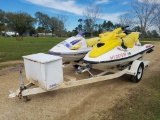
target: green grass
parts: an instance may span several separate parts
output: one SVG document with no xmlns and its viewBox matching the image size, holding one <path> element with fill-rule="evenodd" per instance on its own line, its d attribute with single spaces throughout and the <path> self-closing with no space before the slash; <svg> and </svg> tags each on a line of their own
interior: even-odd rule
<svg viewBox="0 0 160 120">
<path fill-rule="evenodd" d="M 14 37 L 0 37 L 0 62 L 15 60 L 21 60 L 22 58 L 22 56 L 35 53 L 40 53 L 40 52 L 44 53 L 48 53 L 48 50 L 52 48 L 55 45 L 65 39 L 66 38 L 56 38 L 48 37 L 44 38 L 40 37 L 24 37 L 23 40 L 16 40 L 16 38 Z M 144 43 L 147 43 L 142 41 L 146 40 L 145 39 L 141 41 Z M 157 39 L 156 41 L 158 41 Z"/>
<path fill-rule="evenodd" d="M 66 38 L 51 38 L 53 37 L 44 38 L 38 37 L 40 38 L 30 37 L 24 37 L 23 40 L 16 40 L 16 38 L 15 37 L 9 38 L 11 37 L 0 37 L 0 62 L 15 60 L 21 60 L 22 58 L 22 56 L 35 53 L 41 53 L 39 52 L 46 53 L 47 53 L 49 49 L 50 49 L 55 45 L 65 39 Z"/>
<path fill-rule="evenodd" d="M 130 90 L 130 94 L 127 99 L 123 99 L 119 100 L 117 104 L 112 108 L 110 110 L 106 110 L 100 111 L 98 113 L 100 119 L 98 120 L 107 120 L 110 118 L 113 120 L 160 120 L 160 75 L 157 76 L 152 78 L 150 78 L 146 79 L 144 84 L 139 86 L 138 88 L 133 88 Z"/>
<path fill-rule="evenodd" d="M 117 104 L 112 110 L 113 116 L 114 119 L 118 118 L 118 120 L 154 120 L 160 120 L 160 84 L 160 76 L 158 77 L 147 80 L 147 83 L 142 86 L 141 88 L 135 89 L 137 90 L 132 89 L 132 94 L 127 101 L 123 102 L 121 103 L 123 104 Z"/>
<path fill-rule="evenodd" d="M 140 41 L 160 41 L 160 38 L 150 39 L 152 38 L 140 38 Z"/>
</svg>

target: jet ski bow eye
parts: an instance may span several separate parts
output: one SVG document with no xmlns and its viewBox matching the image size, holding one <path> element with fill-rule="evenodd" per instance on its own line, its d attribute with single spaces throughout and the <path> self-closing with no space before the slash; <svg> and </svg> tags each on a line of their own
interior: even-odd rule
<svg viewBox="0 0 160 120">
<path fill-rule="evenodd" d="M 101 47 L 105 45 L 105 43 L 99 43 L 98 42 L 97 47 Z"/>
</svg>

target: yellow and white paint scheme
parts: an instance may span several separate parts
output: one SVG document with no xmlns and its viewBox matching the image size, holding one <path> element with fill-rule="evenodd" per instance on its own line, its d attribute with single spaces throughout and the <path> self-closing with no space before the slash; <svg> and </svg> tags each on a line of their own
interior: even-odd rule
<svg viewBox="0 0 160 120">
<path fill-rule="evenodd" d="M 97 45 L 96 44 L 90 52 L 89 57 L 94 58 L 95 58 L 103 54 L 104 54 L 109 51 L 118 46 L 121 46 L 122 42 L 122 38 L 124 42 L 124 45 L 128 48 L 132 48 L 134 46 L 135 42 L 137 42 L 139 37 L 139 33 L 137 32 L 133 32 L 130 34 L 126 36 L 126 34 L 124 33 L 122 33 L 122 29 L 120 28 L 119 28 L 115 29 L 115 30 L 111 32 L 107 32 L 99 35 L 100 37 L 100 41 Z"/>
<path fill-rule="evenodd" d="M 126 64 L 131 62 L 140 58 L 146 53 L 150 53 L 150 52 L 154 46 L 151 44 L 146 44 L 142 46 L 138 39 L 139 37 L 139 32 L 131 32 L 131 33 L 127 35 L 124 33 L 123 32 L 121 28 L 118 28 L 113 31 L 100 34 L 100 42 L 97 43 L 90 52 L 87 53 L 83 59 L 86 63 L 88 63 L 92 64 L 93 68 L 98 68 L 103 70 L 104 69 L 118 65 Z M 124 44 L 126 48 L 125 49 L 123 45 L 122 47 L 122 42 Z"/>
</svg>

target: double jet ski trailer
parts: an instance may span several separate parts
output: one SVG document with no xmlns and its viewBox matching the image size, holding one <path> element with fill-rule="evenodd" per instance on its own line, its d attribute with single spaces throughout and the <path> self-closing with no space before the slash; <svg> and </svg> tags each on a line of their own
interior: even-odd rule
<svg viewBox="0 0 160 120">
<path fill-rule="evenodd" d="M 84 63 L 81 63 L 81 65 L 70 64 L 65 66 L 62 63 L 62 58 L 58 56 L 51 55 L 42 53 L 36 53 L 38 54 L 33 54 L 25 56 L 23 56 L 24 60 L 24 65 L 26 74 L 26 78 L 29 82 L 28 84 L 24 85 L 23 79 L 22 76 L 22 72 L 20 72 L 20 81 L 21 85 L 19 89 L 14 92 L 9 93 L 9 98 L 19 97 L 20 98 L 24 98 L 25 100 L 29 100 L 27 96 L 31 95 L 45 92 L 60 89 L 68 88 L 81 85 L 98 82 L 113 79 L 121 76 L 125 74 L 128 74 L 132 76 L 132 82 L 138 82 L 140 81 L 143 74 L 143 70 L 149 63 L 149 61 L 137 60 L 136 60 L 129 64 L 125 66 L 117 66 L 114 68 L 107 70 L 103 71 L 97 70 L 96 75 L 95 73 L 91 66 L 87 65 L 84 65 Z M 77 80 L 76 75 L 82 76 L 87 73 L 87 78 L 82 78 L 84 79 Z M 73 69 L 72 74 L 66 75 L 66 71 L 71 73 L 70 68 L 72 68 Z M 74 69 L 73 65 L 78 67 L 78 69 Z M 75 71 L 78 73 L 82 73 L 80 74 L 76 74 Z"/>
</svg>

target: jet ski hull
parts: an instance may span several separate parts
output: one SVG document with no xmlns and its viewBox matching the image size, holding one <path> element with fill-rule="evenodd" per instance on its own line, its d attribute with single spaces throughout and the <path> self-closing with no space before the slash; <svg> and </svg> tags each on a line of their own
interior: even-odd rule
<svg viewBox="0 0 160 120">
<path fill-rule="evenodd" d="M 49 54 L 61 56 L 63 61 L 63 62 L 72 61 L 77 61 L 83 59 L 81 58 L 85 58 L 84 57 L 87 53 L 88 52 L 84 53 L 79 53 L 75 54 L 77 53 L 73 54 L 61 54 L 53 53 L 53 52 Z"/>
<path fill-rule="evenodd" d="M 118 60 L 113 61 L 109 61 L 97 63 L 93 63 L 89 62 L 92 64 L 92 68 L 95 68 L 101 70 L 105 70 L 111 68 L 113 68 L 119 66 L 124 66 L 135 60 L 139 59 L 143 56 L 140 54 L 137 55 L 132 57 L 131 58 Z"/>
<path fill-rule="evenodd" d="M 61 52 L 54 52 L 54 50 L 50 50 L 49 53 L 50 54 L 60 56 L 62 57 L 64 62 L 69 61 L 77 61 L 83 59 L 81 58 L 85 58 L 84 57 L 91 49 L 91 47 L 88 47 L 88 48 L 80 50 L 68 50 L 67 52 L 67 50 L 63 52 L 61 49 Z"/>
<path fill-rule="evenodd" d="M 123 48 L 117 47 L 113 50 L 97 58 L 89 58 L 89 53 L 84 57 L 83 61 L 87 63 L 92 64 L 92 67 L 97 69 L 104 70 L 110 68 L 112 68 L 118 66 L 123 66 L 128 64 L 134 61 L 135 60 L 142 58 L 144 54 L 145 54 L 149 51 L 152 50 L 152 49 L 154 46 L 150 44 L 142 46 L 137 46 L 133 49 L 134 48 L 124 51 L 120 51 L 124 49 Z M 121 50 L 118 49 L 120 48 Z M 132 52 L 135 51 L 137 52 Z"/>
</svg>

